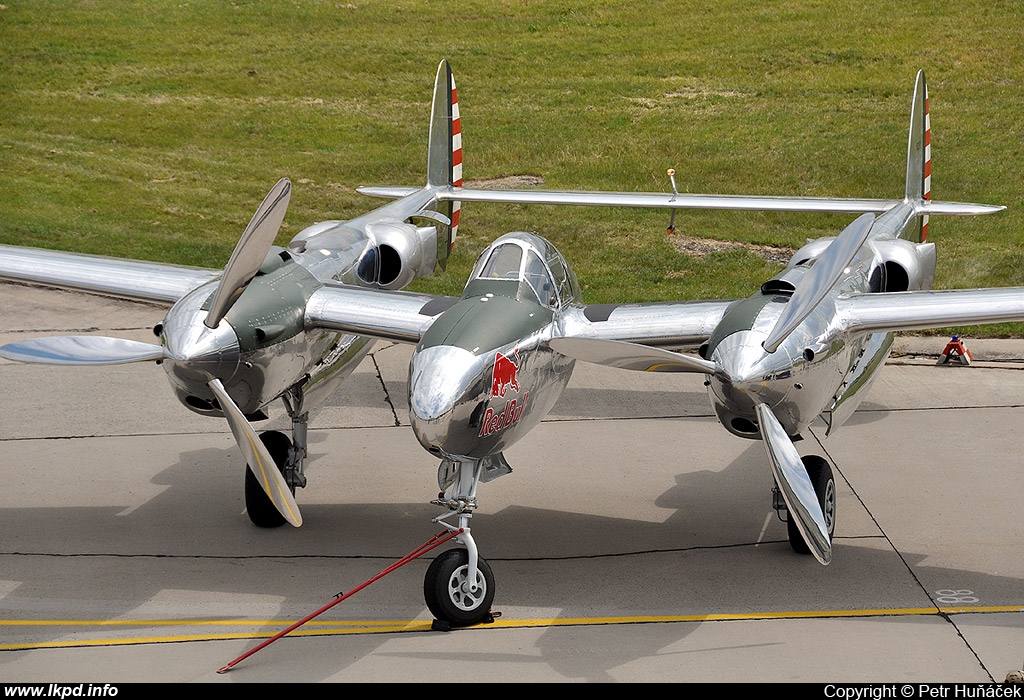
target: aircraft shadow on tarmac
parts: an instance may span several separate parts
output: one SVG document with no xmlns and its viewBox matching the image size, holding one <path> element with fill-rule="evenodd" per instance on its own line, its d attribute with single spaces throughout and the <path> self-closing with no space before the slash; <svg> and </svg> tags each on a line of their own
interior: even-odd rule
<svg viewBox="0 0 1024 700">
<path fill-rule="evenodd" d="M 494 608 L 507 616 L 560 619 L 592 616 L 671 615 L 928 607 L 935 603 L 918 579 L 966 581 L 977 591 L 1019 591 L 1020 580 L 986 573 L 923 567 L 924 555 L 894 552 L 879 531 L 844 534 L 843 509 L 853 511 L 858 501 L 842 478 L 835 559 L 829 568 L 790 551 L 783 525 L 770 513 L 769 484 L 760 443 L 750 443 L 720 470 L 664 468 L 676 481 L 655 498 L 666 517 L 658 521 L 510 504 L 493 510 L 485 498 L 474 528 L 486 539 L 499 586 Z M 324 498 L 346 497 L 352 502 L 303 504 L 306 522 L 302 529 L 258 530 L 243 516 L 235 449 L 227 446 L 184 451 L 173 465 L 155 473 L 152 482 L 165 488 L 136 508 L 70 506 L 5 509 L 4 578 L 17 583 L 0 602 L 0 613 L 4 618 L 91 615 L 98 619 L 183 616 L 296 619 L 374 574 L 433 533 L 428 520 L 434 508 L 425 502 L 373 502 L 356 488 L 340 492 L 322 489 Z M 542 635 L 539 660 L 568 677 L 602 681 L 604 670 L 657 652 L 697 630 L 702 622 L 649 626 L 629 635 L 632 641 L 588 649 L 585 657 L 559 643 L 563 632 L 553 627 Z M 379 582 L 333 610 L 330 619 L 424 619 L 420 582 L 427 562 L 420 560 Z M 267 655 L 312 680 L 328 678 L 384 642 L 385 636 L 339 637 L 343 650 L 329 667 L 310 663 L 284 645 Z M 495 495 L 504 504 L 547 488 L 527 464 L 509 493 Z M 40 643 L 67 636 L 36 628 L 31 637 Z M 436 660 L 458 661 L 466 652 L 446 653 L 439 642 Z M 323 457 L 312 462 L 311 479 L 328 468 Z M 429 478 L 418 467 L 405 470 L 404 480 Z M 72 475 L 63 486 L 71 503 L 76 487 Z M 240 681 L 247 679 L 244 666 L 233 672 Z"/>
</svg>

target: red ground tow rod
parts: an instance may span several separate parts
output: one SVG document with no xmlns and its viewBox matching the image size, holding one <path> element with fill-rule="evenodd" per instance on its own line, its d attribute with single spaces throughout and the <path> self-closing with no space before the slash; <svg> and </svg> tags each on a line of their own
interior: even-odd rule
<svg viewBox="0 0 1024 700">
<path fill-rule="evenodd" d="M 428 541 L 355 588 L 348 592 L 338 596 L 331 602 L 271 637 L 219 669 L 217 673 L 222 675 L 239 663 L 280 638 L 285 636 L 304 624 L 388 574 L 457 536 L 464 532 L 463 528 L 450 532 L 441 532 Z"/>
</svg>

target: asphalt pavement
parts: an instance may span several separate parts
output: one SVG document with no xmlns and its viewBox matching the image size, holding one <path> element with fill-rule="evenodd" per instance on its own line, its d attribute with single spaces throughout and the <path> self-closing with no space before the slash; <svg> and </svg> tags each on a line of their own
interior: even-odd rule
<svg viewBox="0 0 1024 700">
<path fill-rule="evenodd" d="M 642 374 L 582 365 L 546 421 L 506 453 L 514 472 L 481 487 L 473 534 L 496 576 L 495 623 L 456 631 L 433 631 L 421 584 L 432 553 L 381 579 L 223 674 L 218 669 L 270 636 L 370 578 L 435 534 L 436 460 L 420 448 L 408 425 L 406 393 L 410 347 L 382 342 L 310 422 L 309 485 L 297 494 L 304 526 L 262 531 L 244 515 L 243 462 L 225 421 L 192 414 L 175 401 L 162 368 L 149 363 L 100 368 L 28 366 L 0 360 L 0 509 L 0 677 L 5 682 L 450 682 L 456 677 L 481 682 L 999 682 L 1024 664 L 1024 516 L 1021 512 L 1024 341 L 963 340 L 975 358 L 971 366 L 936 364 L 947 338 L 903 338 L 856 415 L 829 438 L 816 426 L 798 448 L 830 459 L 839 489 L 833 563 L 826 567 L 793 552 L 771 506 L 772 478 L 761 443 L 732 437 L 715 420 L 700 376 Z M 0 343 L 47 334 L 96 333 L 149 341 L 164 311 L 156 306 L 0 283 Z M 281 409 L 262 428 L 284 426 Z"/>
</svg>

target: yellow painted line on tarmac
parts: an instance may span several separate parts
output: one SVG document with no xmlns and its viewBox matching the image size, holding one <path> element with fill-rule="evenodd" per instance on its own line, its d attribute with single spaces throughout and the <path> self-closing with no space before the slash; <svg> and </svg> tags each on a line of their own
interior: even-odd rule
<svg viewBox="0 0 1024 700">
<path fill-rule="evenodd" d="M 498 617 L 493 623 L 478 625 L 470 629 L 499 629 L 684 622 L 738 621 L 924 616 L 965 614 L 1024 613 L 1024 606 L 962 606 L 958 607 L 770 612 L 650 616 L 569 617 L 524 619 L 518 620 Z M 197 641 L 266 639 L 276 635 L 276 631 L 237 631 L 200 634 L 101 638 L 0 644 L 0 651 L 108 646 L 118 646 Z M 0 629 L 22 627 L 156 627 L 179 626 L 231 627 L 285 627 L 291 622 L 278 620 L 0 620 Z M 432 621 L 361 621 L 310 621 L 301 629 L 294 631 L 287 636 L 332 636 L 430 631 Z"/>
<path fill-rule="evenodd" d="M 289 623 L 281 620 L 224 619 L 214 620 L 171 619 L 135 619 L 89 620 L 32 620 L 22 619 L 6 620 L 0 619 L 0 627 L 41 626 L 131 626 L 139 627 L 150 626 L 186 626 L 190 625 L 207 626 L 249 626 L 284 625 Z M 328 625 L 395 626 L 411 624 L 408 620 L 354 621 L 315 621 L 306 622 L 306 626 Z"/>
<path fill-rule="evenodd" d="M 134 637 L 114 637 L 0 644 L 0 651 L 108 646 L 120 646 L 197 641 L 257 639 L 268 639 L 278 632 L 274 631 L 222 632 Z M 134 627 L 195 626 L 226 627 L 234 626 L 282 628 L 291 623 L 278 620 L 128 620 L 69 621 L 0 620 L 0 629 L 21 626 L 61 626 L 67 624 L 79 627 L 91 626 L 108 627 L 116 626 Z M 294 631 L 287 636 L 333 636 L 393 632 L 430 631 L 432 622 L 426 621 L 312 621 L 303 626 L 309 628 Z"/>
</svg>

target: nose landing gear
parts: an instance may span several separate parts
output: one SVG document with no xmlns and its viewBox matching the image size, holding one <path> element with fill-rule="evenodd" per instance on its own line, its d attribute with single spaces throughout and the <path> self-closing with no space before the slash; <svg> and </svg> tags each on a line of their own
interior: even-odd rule
<svg viewBox="0 0 1024 700">
<path fill-rule="evenodd" d="M 494 584 L 493 573 L 485 560 L 478 558 L 475 578 L 470 579 L 468 550 L 459 548 L 445 551 L 431 563 L 424 580 L 424 596 L 428 608 L 435 618 L 454 626 L 469 626 L 494 619 L 490 615 L 490 608 L 494 595 Z"/>
<path fill-rule="evenodd" d="M 462 627 L 494 621 L 490 608 L 494 597 L 495 587 L 493 573 L 485 560 L 479 557 L 477 547 L 470 530 L 469 522 L 477 505 L 475 495 L 484 467 L 480 460 L 450 461 L 442 462 L 439 478 L 441 487 L 447 489 L 432 503 L 446 508 L 446 512 L 432 519 L 450 532 L 463 530 L 455 539 L 466 548 L 448 550 L 437 557 L 427 570 L 424 581 L 424 597 L 428 608 L 437 620 L 453 627 Z M 457 525 L 444 521 L 450 518 L 456 519 Z"/>
</svg>

